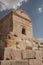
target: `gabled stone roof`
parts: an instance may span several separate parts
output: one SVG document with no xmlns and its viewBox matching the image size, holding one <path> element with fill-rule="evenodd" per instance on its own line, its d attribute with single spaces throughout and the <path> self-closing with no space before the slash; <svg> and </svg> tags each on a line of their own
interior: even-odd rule
<svg viewBox="0 0 43 65">
<path fill-rule="evenodd" d="M 13 14 L 18 16 L 19 17 L 20 17 L 31 22 L 31 19 L 30 18 L 24 10 L 20 9 L 18 10 L 14 10 L 9 13 L 4 17 L 1 19 L 0 20 L 1 21 L 5 20 L 10 14 L 12 17 Z"/>
<path fill-rule="evenodd" d="M 13 13 L 15 13 L 22 17 L 27 19 L 31 21 L 30 17 L 28 16 L 27 12 L 21 9 L 18 10 L 13 11 Z"/>
</svg>

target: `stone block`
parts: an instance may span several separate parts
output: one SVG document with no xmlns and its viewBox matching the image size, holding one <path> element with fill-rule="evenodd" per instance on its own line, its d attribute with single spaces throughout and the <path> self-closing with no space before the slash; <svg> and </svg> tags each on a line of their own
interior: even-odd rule
<svg viewBox="0 0 43 65">
<path fill-rule="evenodd" d="M 1 63 L 1 65 L 11 65 L 10 61 L 8 60 L 2 60 Z"/>
<path fill-rule="evenodd" d="M 37 50 L 35 51 L 36 53 L 36 59 L 42 59 L 42 55 L 43 55 L 41 50 Z"/>
<path fill-rule="evenodd" d="M 12 61 L 12 65 L 28 65 L 28 61 L 26 60 L 21 60 L 17 61 Z"/>
<path fill-rule="evenodd" d="M 11 60 L 11 49 L 9 48 L 5 48 L 4 55 L 4 60 Z"/>
<path fill-rule="evenodd" d="M 43 65 L 43 63 L 40 64 Z"/>
<path fill-rule="evenodd" d="M 17 49 L 12 49 L 11 52 L 12 60 L 21 60 L 21 50 Z"/>
<path fill-rule="evenodd" d="M 37 59 L 30 59 L 29 61 L 29 65 L 41 65 L 41 60 Z"/>
<path fill-rule="evenodd" d="M 3 60 L 2 62 L 1 60 L 1 65 L 28 65 L 28 61 L 26 60 L 18 60 L 20 61 L 12 60 Z"/>
<path fill-rule="evenodd" d="M 35 58 L 35 52 L 32 50 L 24 50 L 22 51 L 23 57 L 23 59 L 31 59 Z"/>
</svg>

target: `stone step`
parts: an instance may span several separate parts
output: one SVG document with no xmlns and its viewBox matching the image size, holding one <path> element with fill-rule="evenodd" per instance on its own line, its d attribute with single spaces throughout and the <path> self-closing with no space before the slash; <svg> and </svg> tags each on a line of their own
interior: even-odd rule
<svg viewBox="0 0 43 65">
<path fill-rule="evenodd" d="M 13 60 L 3 60 L 2 62 L 1 60 L 1 65 L 28 65 L 28 61 L 26 60 L 21 60 L 17 61 Z"/>
<path fill-rule="evenodd" d="M 43 51 L 39 50 L 27 50 L 29 49 L 25 50 L 27 49 L 23 50 L 11 48 L 5 48 L 3 51 L 3 48 L 0 52 L 1 54 L 0 55 L 0 60 L 2 60 L 1 58 L 3 58 L 3 60 L 22 60 L 21 59 L 23 60 L 24 59 L 43 59 Z"/>
<path fill-rule="evenodd" d="M 29 65 L 42 65 L 43 64 L 41 59 L 29 59 Z"/>
<path fill-rule="evenodd" d="M 43 65 L 43 63 L 41 59 L 30 59 L 28 60 L 2 60 L 0 61 L 0 65 Z"/>
</svg>

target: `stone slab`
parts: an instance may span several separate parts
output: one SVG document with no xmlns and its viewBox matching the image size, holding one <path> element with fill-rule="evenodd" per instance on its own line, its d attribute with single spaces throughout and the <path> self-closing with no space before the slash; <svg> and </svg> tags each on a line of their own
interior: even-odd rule
<svg viewBox="0 0 43 65">
<path fill-rule="evenodd" d="M 35 58 L 35 52 L 32 50 L 24 50 L 22 51 L 23 57 L 23 59 L 31 59 Z"/>
<path fill-rule="evenodd" d="M 28 61 L 26 60 L 22 60 L 18 61 L 14 61 L 16 62 L 12 61 L 12 65 L 15 65 L 13 64 L 18 65 L 28 65 Z"/>
<path fill-rule="evenodd" d="M 1 60 L 1 65 L 28 65 L 28 61 L 26 60 L 21 60 L 17 61 L 13 60 L 3 60 L 2 62 Z"/>
<path fill-rule="evenodd" d="M 12 59 L 13 60 L 21 60 L 21 50 L 17 49 L 12 49 L 11 53 Z"/>
<path fill-rule="evenodd" d="M 37 50 L 35 51 L 36 53 L 36 59 L 42 59 L 42 57 L 43 55 L 41 50 Z"/>
<path fill-rule="evenodd" d="M 41 65 L 41 60 L 37 59 L 33 59 L 29 60 L 29 65 Z"/>
<path fill-rule="evenodd" d="M 11 60 L 11 49 L 9 48 L 5 48 L 4 55 L 4 60 Z"/>
</svg>

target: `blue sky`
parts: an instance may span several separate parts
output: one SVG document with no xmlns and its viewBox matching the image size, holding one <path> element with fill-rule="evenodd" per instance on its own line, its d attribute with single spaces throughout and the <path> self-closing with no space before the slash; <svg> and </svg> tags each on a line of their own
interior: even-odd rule
<svg viewBox="0 0 43 65">
<path fill-rule="evenodd" d="M 20 8 L 26 10 L 27 13 L 28 13 L 29 16 L 29 15 L 32 21 L 32 25 L 33 25 L 33 34 L 34 34 L 34 37 L 38 38 L 43 40 L 43 0 L 21 0 L 21 2 L 19 3 L 19 5 L 16 4 L 16 6 L 15 9 L 20 9 Z M 0 13 L 0 19 L 3 16 L 3 14 L 6 15 L 6 13 L 8 13 L 10 9 L 14 8 L 12 6 L 11 7 L 9 6 L 10 8 L 7 8 L 7 9 L 6 8 L 4 12 L 2 11 L 3 13 Z M 14 0 L 14 1 L 20 1 L 20 0 Z M 1 1 L 3 2 L 4 0 L 0 0 Z M 8 1 L 8 0 L 5 0 Z M 13 1 L 13 0 L 12 1 Z M 9 1 L 10 2 L 10 1 Z M 13 3 L 13 2 L 12 2 Z M 13 5 L 13 4 L 12 4 Z M 12 8 L 11 7 L 12 7 Z M 2 16 L 1 15 L 2 15 Z"/>
</svg>

